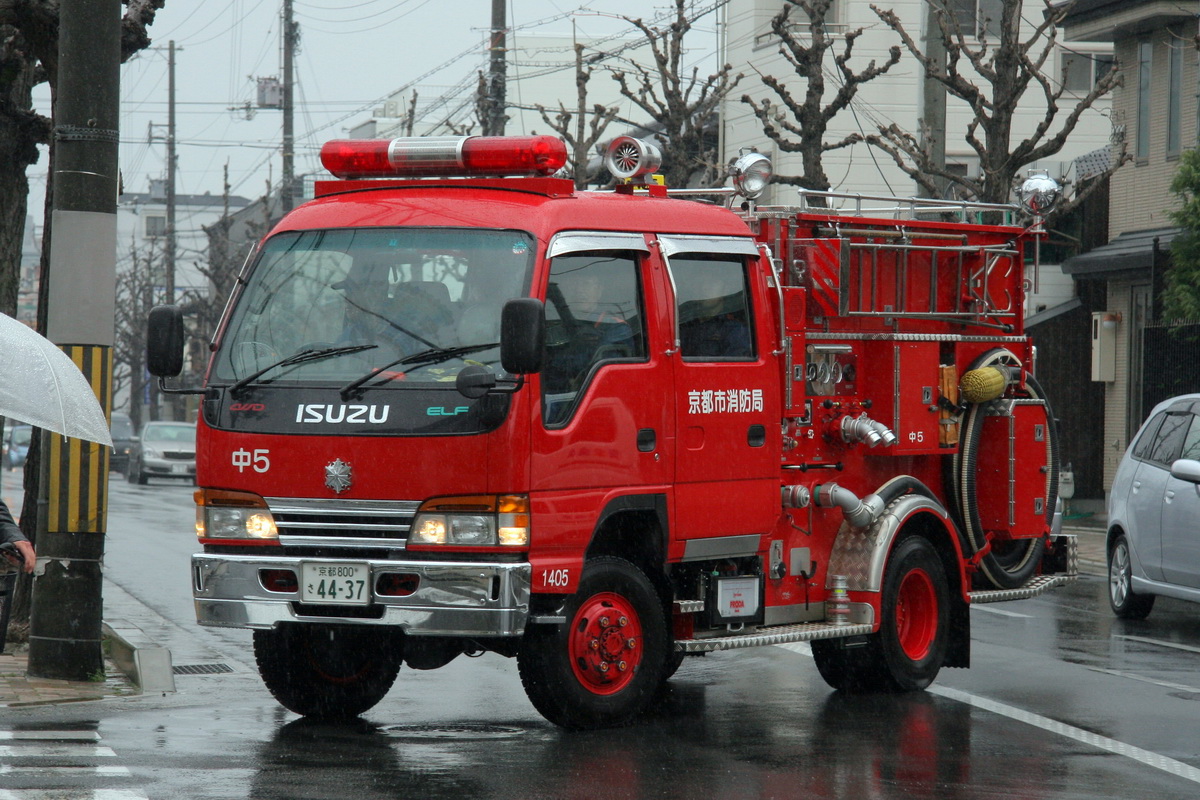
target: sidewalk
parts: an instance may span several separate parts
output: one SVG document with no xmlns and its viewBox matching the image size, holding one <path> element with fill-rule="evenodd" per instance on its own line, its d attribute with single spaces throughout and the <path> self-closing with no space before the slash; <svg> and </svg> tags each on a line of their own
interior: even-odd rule
<svg viewBox="0 0 1200 800">
<path fill-rule="evenodd" d="M 28 656 L 27 645 L 8 644 L 0 657 L 0 707 L 18 707 L 79 701 L 99 700 L 108 697 L 134 695 L 139 693 L 138 688 L 134 685 L 106 659 L 106 678 L 102 681 L 70 681 L 26 677 Z"/>
</svg>

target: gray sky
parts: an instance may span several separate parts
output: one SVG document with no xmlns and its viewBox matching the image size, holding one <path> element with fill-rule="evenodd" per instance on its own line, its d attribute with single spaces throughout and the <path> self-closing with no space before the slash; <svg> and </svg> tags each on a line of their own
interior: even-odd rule
<svg viewBox="0 0 1200 800">
<path fill-rule="evenodd" d="M 150 31 L 154 46 L 122 67 L 120 160 L 125 191 L 145 192 L 150 178 L 164 177 L 168 104 L 168 41 L 176 44 L 177 192 L 183 194 L 221 193 L 226 163 L 233 193 L 253 198 L 264 193 L 268 179 L 277 183 L 280 173 L 281 112 L 254 108 L 257 76 L 281 76 L 280 23 L 282 0 L 168 0 Z M 321 171 L 317 154 L 323 141 L 346 136 L 346 129 L 371 117 L 371 111 L 394 90 L 415 85 L 422 98 L 432 98 L 467 85 L 474 90 L 475 74 L 486 65 L 485 47 L 491 16 L 491 0 L 294 0 L 294 14 L 301 31 L 301 47 L 296 59 L 296 173 Z M 508 25 L 518 33 L 602 36 L 631 31 L 621 14 L 652 20 L 670 9 L 662 0 L 597 0 L 585 11 L 578 0 L 509 0 Z M 693 30 L 694 60 L 715 63 L 717 16 L 710 13 Z M 30 214 L 39 220 L 47 170 L 44 158 L 28 171 L 31 179 Z M 48 114 L 49 91 L 42 86 L 36 102 Z M 544 98 L 543 104 L 556 104 L 559 98 Z M 701 9 L 714 4 L 698 0 Z"/>
</svg>

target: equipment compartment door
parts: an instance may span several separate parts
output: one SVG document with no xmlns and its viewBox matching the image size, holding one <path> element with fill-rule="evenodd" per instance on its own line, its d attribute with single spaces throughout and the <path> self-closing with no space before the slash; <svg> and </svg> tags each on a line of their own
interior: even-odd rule
<svg viewBox="0 0 1200 800">
<path fill-rule="evenodd" d="M 1001 533 L 1010 539 L 1032 538 L 1043 534 L 1046 524 L 1050 446 L 1050 421 L 1047 417 L 1045 403 L 1038 400 L 1016 400 L 1004 405 L 1007 413 L 992 415 L 985 418 L 976 466 L 979 513 L 984 529 Z"/>
<path fill-rule="evenodd" d="M 781 396 L 779 367 L 772 352 L 774 336 L 766 306 L 768 290 L 760 262 L 750 242 L 661 237 L 662 251 L 666 257 L 673 290 L 676 334 L 674 412 L 678 434 L 674 518 L 675 537 L 690 539 L 757 534 L 770 530 L 779 515 L 779 493 Z"/>
</svg>

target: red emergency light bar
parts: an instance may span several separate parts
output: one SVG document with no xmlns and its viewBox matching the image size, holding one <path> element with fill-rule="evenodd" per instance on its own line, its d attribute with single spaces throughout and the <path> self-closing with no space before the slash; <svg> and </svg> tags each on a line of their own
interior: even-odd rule
<svg viewBox="0 0 1200 800">
<path fill-rule="evenodd" d="M 567 159 L 566 145 L 552 135 L 519 137 L 418 137 L 387 140 L 335 140 L 325 143 L 321 151 L 321 161 L 327 170 L 341 179 L 395 177 L 461 177 L 549 175 L 563 167 Z"/>
</svg>

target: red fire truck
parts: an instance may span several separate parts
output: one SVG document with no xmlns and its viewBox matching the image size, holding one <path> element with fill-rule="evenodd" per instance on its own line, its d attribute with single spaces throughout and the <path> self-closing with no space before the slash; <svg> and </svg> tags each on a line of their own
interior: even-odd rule
<svg viewBox="0 0 1200 800">
<path fill-rule="evenodd" d="M 1034 347 L 1024 332 L 1024 300 L 1037 224 L 1016 207 L 804 193 L 788 208 L 757 204 L 771 174 L 766 157 L 748 152 L 731 167 L 732 187 L 690 198 L 656 182 L 657 148 L 626 136 L 614 141 L 605 161 L 617 184 L 613 191 L 581 191 L 556 174 L 567 158 L 560 140 L 538 136 L 331 141 L 321 155 L 333 176 L 269 233 L 243 267 L 214 341 L 203 387 L 199 401 L 197 531 L 202 551 L 192 558 L 193 591 L 199 624 L 251 628 L 259 672 L 277 701 L 298 714 L 333 717 L 359 715 L 384 698 L 402 666 L 428 670 L 485 650 L 515 658 L 526 693 L 542 716 L 568 729 L 623 725 L 643 711 L 687 655 L 807 640 L 822 678 L 840 690 L 920 690 L 945 667 L 969 666 L 969 605 L 1031 596 L 1074 577 L 1074 541 L 1056 532 L 1057 457 L 1054 419 L 1034 375 Z M 182 312 L 166 305 L 151 313 L 150 370 L 161 377 L 180 374 Z M 1050 183 L 1030 190 L 1034 209 L 1057 193 Z"/>
</svg>

